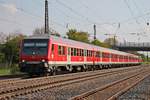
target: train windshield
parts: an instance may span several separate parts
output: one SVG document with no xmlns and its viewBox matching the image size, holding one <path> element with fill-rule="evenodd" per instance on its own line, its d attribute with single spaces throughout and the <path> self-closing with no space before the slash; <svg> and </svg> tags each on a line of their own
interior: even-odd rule
<svg viewBox="0 0 150 100">
<path fill-rule="evenodd" d="M 46 55 L 48 51 L 48 39 L 25 39 L 23 42 L 23 46 L 22 53 L 26 55 Z"/>
</svg>

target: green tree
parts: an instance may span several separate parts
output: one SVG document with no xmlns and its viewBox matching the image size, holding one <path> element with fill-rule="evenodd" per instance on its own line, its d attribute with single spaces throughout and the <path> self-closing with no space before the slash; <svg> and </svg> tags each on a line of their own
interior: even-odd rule
<svg viewBox="0 0 150 100">
<path fill-rule="evenodd" d="M 84 42 L 89 43 L 89 38 L 88 40 L 89 36 L 87 32 L 85 32 L 80 31 L 79 33 L 76 29 L 75 29 L 70 29 L 67 33 L 68 38 L 74 40 Z"/>
<path fill-rule="evenodd" d="M 20 35 L 15 37 L 14 37 L 6 42 L 4 45 L 4 47 L 2 51 L 5 55 L 5 59 L 8 63 L 9 62 L 10 67 L 13 63 L 18 63 L 19 59 L 19 49 L 21 41 L 23 37 L 24 36 Z"/>
<path fill-rule="evenodd" d="M 112 46 L 115 46 L 113 45 L 118 43 L 118 40 L 113 38 L 108 38 L 104 40 L 104 43 L 108 44 Z"/>
<path fill-rule="evenodd" d="M 102 42 L 97 39 L 95 40 L 94 40 L 90 43 L 92 44 L 103 47 L 107 48 L 111 48 L 111 46 L 109 44 L 105 43 Z"/>
<path fill-rule="evenodd" d="M 4 44 L 0 44 L 0 63 L 3 63 L 5 58 L 5 56 L 3 52 L 2 51 L 4 47 Z"/>
</svg>

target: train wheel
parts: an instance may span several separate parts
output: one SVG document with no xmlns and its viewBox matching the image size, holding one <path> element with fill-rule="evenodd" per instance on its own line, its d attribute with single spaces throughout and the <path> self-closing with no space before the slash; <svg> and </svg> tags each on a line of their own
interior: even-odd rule
<svg viewBox="0 0 150 100">
<path fill-rule="evenodd" d="M 76 68 L 78 72 L 81 72 L 82 70 L 81 66 L 79 66 Z"/>
<path fill-rule="evenodd" d="M 47 72 L 47 74 L 46 72 L 44 76 L 48 76 L 53 75 L 51 73 Z"/>
</svg>

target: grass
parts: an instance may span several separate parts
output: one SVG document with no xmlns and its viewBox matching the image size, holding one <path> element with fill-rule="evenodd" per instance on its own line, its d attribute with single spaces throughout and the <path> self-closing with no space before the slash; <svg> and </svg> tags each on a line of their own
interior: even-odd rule
<svg viewBox="0 0 150 100">
<path fill-rule="evenodd" d="M 20 74 L 22 72 L 19 71 L 19 67 L 16 65 L 11 66 L 13 67 L 1 67 L 0 70 L 0 75 L 11 75 Z"/>
<path fill-rule="evenodd" d="M 150 62 L 142 62 L 142 64 L 150 64 Z"/>
<path fill-rule="evenodd" d="M 0 75 L 11 75 L 11 73 L 9 72 L 11 72 L 10 68 L 0 68 Z"/>
</svg>

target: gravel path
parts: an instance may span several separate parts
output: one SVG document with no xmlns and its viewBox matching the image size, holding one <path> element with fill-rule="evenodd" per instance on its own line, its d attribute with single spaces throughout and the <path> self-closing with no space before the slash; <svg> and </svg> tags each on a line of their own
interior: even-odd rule
<svg viewBox="0 0 150 100">
<path fill-rule="evenodd" d="M 141 82 L 132 88 L 128 91 L 118 98 L 118 100 L 150 100 L 150 76 L 146 78 Z"/>
</svg>

